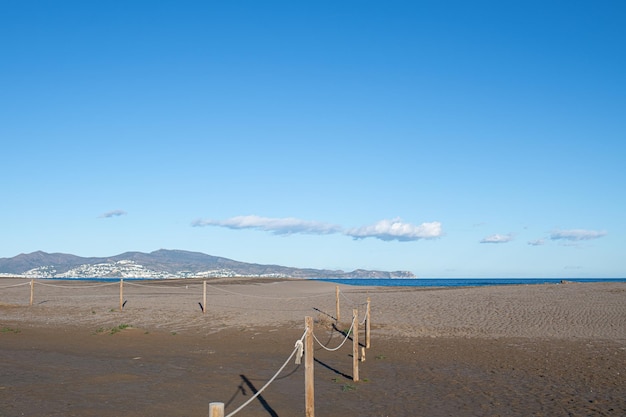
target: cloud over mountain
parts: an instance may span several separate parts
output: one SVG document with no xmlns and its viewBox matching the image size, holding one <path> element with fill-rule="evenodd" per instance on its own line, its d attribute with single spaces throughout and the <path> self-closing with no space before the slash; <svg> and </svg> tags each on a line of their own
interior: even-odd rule
<svg viewBox="0 0 626 417">
<path fill-rule="evenodd" d="M 293 218 L 271 218 L 252 215 L 247 216 L 238 216 L 223 220 L 195 220 L 191 225 L 195 227 L 215 226 L 233 229 L 252 229 L 264 231 L 279 235 L 302 234 L 317 234 L 321 235 L 332 234 L 343 234 L 358 239 L 362 239 L 370 237 L 386 241 L 396 240 L 401 241 L 411 241 L 436 238 L 442 236 L 442 228 L 440 222 L 423 223 L 419 225 L 415 225 L 403 222 L 399 219 L 387 220 L 382 220 L 372 225 L 355 228 L 347 230 L 340 226 L 323 222 L 309 221 Z"/>
<path fill-rule="evenodd" d="M 271 218 L 252 215 L 247 216 L 238 216 L 223 220 L 197 220 L 192 223 L 193 227 L 212 226 L 218 226 L 233 229 L 253 229 L 265 231 L 280 235 L 286 235 L 299 233 L 302 234 L 328 234 L 339 233 L 342 229 L 338 226 L 326 223 L 302 220 L 295 218 Z"/>
</svg>

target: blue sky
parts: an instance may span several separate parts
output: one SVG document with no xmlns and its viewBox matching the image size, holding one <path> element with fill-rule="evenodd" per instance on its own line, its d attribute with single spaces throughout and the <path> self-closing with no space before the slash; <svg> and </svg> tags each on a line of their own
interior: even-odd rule
<svg viewBox="0 0 626 417">
<path fill-rule="evenodd" d="M 183 249 L 249 262 L 312 268 L 409 270 L 421 277 L 626 277 L 626 9 L 622 1 L 526 1 L 298 2 L 0 1 L 0 174 L 2 182 L 0 258 L 39 250 L 89 256 L 109 256 L 128 251 Z"/>
</svg>

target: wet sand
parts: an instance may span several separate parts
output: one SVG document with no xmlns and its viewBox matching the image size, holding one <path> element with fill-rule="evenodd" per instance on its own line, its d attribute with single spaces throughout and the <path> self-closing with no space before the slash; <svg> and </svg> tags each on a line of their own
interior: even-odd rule
<svg viewBox="0 0 626 417">
<path fill-rule="evenodd" d="M 315 346 L 315 407 L 317 416 L 597 416 L 626 416 L 626 283 L 606 283 L 438 289 L 359 287 L 341 286 L 341 322 L 335 325 L 335 284 L 293 280 L 210 280 L 207 289 L 207 312 L 203 314 L 198 303 L 203 301 L 202 280 L 124 284 L 124 310 L 119 312 L 119 285 L 52 281 L 36 282 L 33 306 L 29 306 L 30 289 L 25 280 L 0 279 L 0 416 L 206 416 L 210 401 L 225 402 L 227 415 L 245 401 L 275 373 L 291 353 L 304 328 L 304 316 L 315 318 L 315 335 L 327 347 L 336 347 L 344 338 L 338 330 L 348 329 L 352 308 L 359 307 L 361 321 L 365 299 L 370 296 L 372 312 L 372 344 L 359 368 L 361 382 L 352 382 L 351 342 L 334 353 Z M 237 415 L 248 416 L 304 416 L 304 367 L 291 361 L 278 378 L 263 394 Z"/>
</svg>

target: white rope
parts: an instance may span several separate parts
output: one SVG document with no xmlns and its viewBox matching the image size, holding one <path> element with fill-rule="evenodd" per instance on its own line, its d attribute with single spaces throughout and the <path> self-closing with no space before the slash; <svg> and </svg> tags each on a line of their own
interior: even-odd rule
<svg viewBox="0 0 626 417">
<path fill-rule="evenodd" d="M 231 291 L 216 287 L 212 285 L 208 285 L 206 286 L 226 293 L 236 295 L 249 297 L 256 298 L 276 300 L 280 300 L 303 299 L 308 299 L 316 297 L 328 296 L 328 294 L 321 294 L 308 296 L 294 297 L 271 297 L 261 296 L 249 294 L 240 293 Z"/>
<path fill-rule="evenodd" d="M 153 289 L 182 289 L 186 290 L 190 288 L 188 284 L 184 286 L 157 285 L 153 284 L 151 285 L 141 284 L 133 282 L 124 281 L 125 286 L 126 285 L 139 287 L 143 287 Z M 191 288 L 193 289 L 199 287 L 196 285 L 192 285 Z"/>
<path fill-rule="evenodd" d="M 0 287 L 0 289 L 4 289 L 9 288 L 22 286 L 26 285 L 30 285 L 30 282 L 26 282 L 26 283 L 17 284 L 6 286 Z"/>
<path fill-rule="evenodd" d="M 339 294 L 350 303 L 353 306 L 357 307 L 368 304 L 366 302 L 364 303 L 358 303 L 344 295 L 345 294 L 341 291 L 339 291 Z"/>
<path fill-rule="evenodd" d="M 207 308 L 219 307 L 219 308 L 235 310 L 249 310 L 260 311 L 283 312 L 308 312 L 311 310 L 309 307 L 301 308 L 290 309 L 284 308 L 286 309 L 272 308 L 261 308 L 252 306 L 248 307 L 239 306 L 225 305 L 217 303 L 208 303 Z"/>
<path fill-rule="evenodd" d="M 274 381 L 287 365 L 294 355 L 298 350 L 297 343 L 296 341 L 296 346 L 290 355 L 281 367 L 269 381 L 260 389 L 248 400 L 235 410 L 225 417 L 231 417 L 233 416 L 244 408 L 250 403 L 254 400 Z M 299 340 L 301 343 L 305 336 L 307 331 L 305 328 L 305 331 Z"/>
<path fill-rule="evenodd" d="M 359 325 L 364 325 L 367 320 L 367 311 L 366 312 L 365 310 L 363 319 L 360 323 L 359 321 Z"/>
<path fill-rule="evenodd" d="M 340 345 L 334 348 L 328 348 L 320 342 L 317 338 L 313 332 L 313 334 L 314 340 L 323 348 L 328 351 L 332 352 L 336 351 L 342 347 L 346 342 L 348 340 L 349 336 L 352 332 L 356 319 L 356 317 L 354 317 L 350 328 L 346 334 L 346 335 L 343 341 L 342 341 Z"/>
<path fill-rule="evenodd" d="M 304 346 L 302 340 L 297 340 L 295 343 L 296 353 L 297 351 L 296 355 L 295 364 L 301 364 L 301 359 L 303 355 Z"/>
<path fill-rule="evenodd" d="M 61 288 L 74 289 L 93 288 L 106 286 L 113 285 L 119 285 L 119 281 L 108 283 L 99 284 L 93 285 L 59 285 L 49 284 L 37 281 L 34 282 L 38 285 L 40 285 L 50 287 Z"/>
</svg>

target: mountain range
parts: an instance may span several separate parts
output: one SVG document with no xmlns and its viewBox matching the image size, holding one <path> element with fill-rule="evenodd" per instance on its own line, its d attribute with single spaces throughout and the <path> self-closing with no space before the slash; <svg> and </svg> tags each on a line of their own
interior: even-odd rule
<svg viewBox="0 0 626 417">
<path fill-rule="evenodd" d="M 127 252 L 111 257 L 84 257 L 60 253 L 48 253 L 40 251 L 27 254 L 21 254 L 11 258 L 0 258 L 0 276 L 21 276 L 35 278 L 76 278 L 99 277 L 145 278 L 235 277 L 273 277 L 316 278 L 326 277 L 341 278 L 415 278 L 414 274 L 408 271 L 380 271 L 359 269 L 349 272 L 338 270 L 287 267 L 278 265 L 267 265 L 241 262 L 226 258 L 191 251 L 161 249 L 150 253 L 134 252 Z"/>
</svg>

